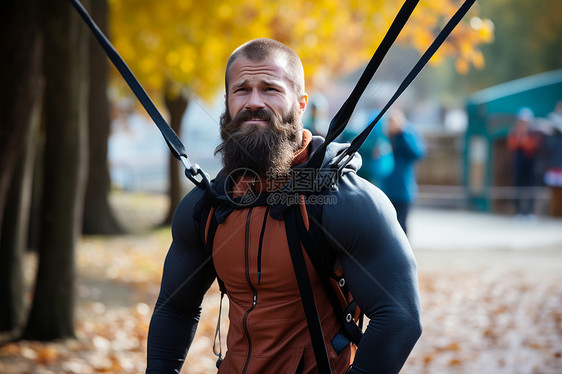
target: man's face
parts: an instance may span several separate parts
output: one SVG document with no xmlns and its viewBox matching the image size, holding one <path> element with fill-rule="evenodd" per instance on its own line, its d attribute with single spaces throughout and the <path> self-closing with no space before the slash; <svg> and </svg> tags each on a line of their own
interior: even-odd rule
<svg viewBox="0 0 562 374">
<path fill-rule="evenodd" d="M 243 56 L 239 56 L 232 65 L 229 74 L 229 85 L 227 95 L 227 109 L 232 119 L 242 111 L 254 111 L 262 109 L 269 110 L 275 116 L 279 118 L 287 117 L 293 108 L 297 107 L 297 120 L 300 122 L 306 106 L 307 96 L 297 97 L 286 68 L 284 58 L 269 58 L 263 61 L 253 61 Z M 267 125 L 265 120 L 257 118 L 244 121 L 243 126 L 252 124 L 262 126 Z"/>
<path fill-rule="evenodd" d="M 306 94 L 299 99 L 295 93 L 282 61 L 269 60 L 258 62 L 240 56 L 231 67 L 228 79 L 229 83 L 225 112 L 221 119 L 221 136 L 223 141 L 216 150 L 222 154 L 224 167 L 228 173 L 241 168 L 250 169 L 263 177 L 269 173 L 280 174 L 288 172 L 292 159 L 293 152 L 302 146 L 302 114 L 306 105 Z"/>
</svg>

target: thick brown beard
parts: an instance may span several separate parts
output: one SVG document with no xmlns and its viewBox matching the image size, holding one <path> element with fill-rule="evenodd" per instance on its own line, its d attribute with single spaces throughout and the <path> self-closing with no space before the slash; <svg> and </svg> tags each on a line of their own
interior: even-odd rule
<svg viewBox="0 0 562 374">
<path fill-rule="evenodd" d="M 238 169 L 248 169 L 253 171 L 263 178 L 274 175 L 286 175 L 289 171 L 294 152 L 302 146 L 296 142 L 298 132 L 302 130 L 298 119 L 298 110 L 295 105 L 284 118 L 277 117 L 271 111 L 264 109 L 253 111 L 244 110 L 231 119 L 227 107 L 220 121 L 222 143 L 215 149 L 215 154 L 222 153 L 222 161 L 225 171 L 230 174 Z M 257 124 L 241 125 L 246 121 L 253 118 L 265 119 L 269 122 L 267 126 Z"/>
</svg>

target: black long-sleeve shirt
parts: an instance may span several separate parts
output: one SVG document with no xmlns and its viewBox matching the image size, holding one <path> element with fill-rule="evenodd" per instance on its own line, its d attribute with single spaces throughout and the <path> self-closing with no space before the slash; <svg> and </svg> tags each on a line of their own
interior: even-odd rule
<svg viewBox="0 0 562 374">
<path fill-rule="evenodd" d="M 335 197 L 335 204 L 326 204 L 323 208 L 323 226 L 334 244 L 350 290 L 359 307 L 370 320 L 356 354 L 351 374 L 370 373 L 395 373 L 400 370 L 421 333 L 420 310 L 416 264 L 409 243 L 397 220 L 395 211 L 388 199 L 380 190 L 350 170 L 340 179 L 336 189 L 328 193 Z M 172 226 L 173 241 L 165 261 L 161 289 L 151 321 L 148 340 L 148 362 L 147 373 L 178 373 L 193 339 L 199 318 L 202 298 L 216 277 L 211 259 L 199 237 L 193 215 L 196 205 L 203 195 L 203 191 L 195 189 L 183 199 L 176 211 Z M 349 164 L 352 169 L 357 167 L 357 160 Z M 338 150 L 333 147 L 329 150 L 334 154 Z"/>
</svg>

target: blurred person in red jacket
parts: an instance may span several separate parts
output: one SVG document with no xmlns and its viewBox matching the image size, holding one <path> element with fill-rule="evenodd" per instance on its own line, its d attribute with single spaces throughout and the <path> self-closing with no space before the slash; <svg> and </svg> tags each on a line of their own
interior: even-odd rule
<svg viewBox="0 0 562 374">
<path fill-rule="evenodd" d="M 534 189 L 536 182 L 535 167 L 537 155 L 537 151 L 540 141 L 539 135 L 533 131 L 534 114 L 531 109 L 525 107 L 520 109 L 517 115 L 517 119 L 507 138 L 507 147 L 513 157 L 513 170 L 514 184 L 516 188 L 515 199 L 515 208 L 517 217 L 533 217 L 534 211 Z"/>
</svg>

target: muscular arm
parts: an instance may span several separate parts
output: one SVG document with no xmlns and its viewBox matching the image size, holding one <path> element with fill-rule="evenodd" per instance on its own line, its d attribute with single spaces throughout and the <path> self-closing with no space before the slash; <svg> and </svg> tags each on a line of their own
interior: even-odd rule
<svg viewBox="0 0 562 374">
<path fill-rule="evenodd" d="M 212 262 L 205 251 L 196 231 L 193 218 L 194 207 L 201 196 L 201 190 L 195 190 L 184 198 L 176 210 L 172 225 L 172 232 L 173 240 L 165 261 L 160 293 L 151 319 L 148 336 L 147 373 L 179 373 L 196 331 L 201 309 L 201 304 L 203 297 L 215 278 Z"/>
<path fill-rule="evenodd" d="M 335 205 L 325 205 L 323 214 L 324 226 L 333 237 L 336 249 L 341 253 L 341 261 L 350 290 L 358 305 L 370 320 L 357 352 L 351 373 L 396 373 L 400 370 L 421 333 L 421 329 L 419 295 L 415 260 L 408 241 L 397 220 L 394 209 L 384 194 L 369 183 L 353 174 L 347 174 L 339 184 L 339 191 L 335 193 L 338 199 Z"/>
</svg>

